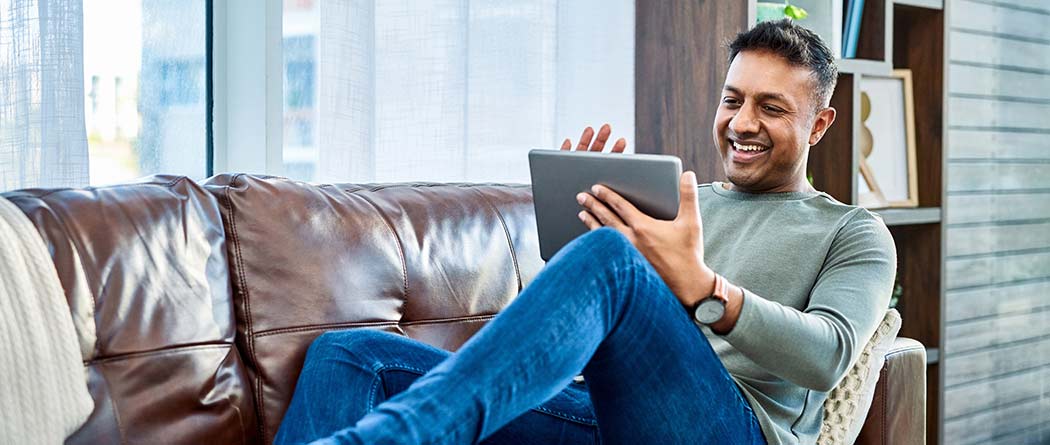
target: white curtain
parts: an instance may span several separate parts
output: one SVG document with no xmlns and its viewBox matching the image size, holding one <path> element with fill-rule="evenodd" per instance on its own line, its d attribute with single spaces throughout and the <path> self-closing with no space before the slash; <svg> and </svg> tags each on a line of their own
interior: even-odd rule
<svg viewBox="0 0 1050 445">
<path fill-rule="evenodd" d="M 88 151 L 85 129 L 84 104 L 82 0 L 0 0 L 0 191 L 31 187 L 83 186 L 88 184 Z"/>
<path fill-rule="evenodd" d="M 526 152 L 532 148 L 556 148 L 566 136 L 576 140 L 584 127 L 610 121 L 616 135 L 634 139 L 634 2 L 630 0 L 537 0 L 524 2 L 501 0 L 347 0 L 320 2 L 318 81 L 318 112 L 319 128 L 317 181 L 492 181 L 529 182 Z"/>
</svg>

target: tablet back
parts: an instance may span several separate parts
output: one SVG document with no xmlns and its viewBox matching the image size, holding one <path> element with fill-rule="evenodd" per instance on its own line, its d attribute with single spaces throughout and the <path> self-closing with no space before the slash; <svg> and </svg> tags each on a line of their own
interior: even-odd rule
<svg viewBox="0 0 1050 445">
<path fill-rule="evenodd" d="M 620 154 L 536 149 L 529 152 L 529 159 L 541 257 L 547 261 L 567 243 L 588 230 L 576 215 L 583 209 L 575 199 L 576 194 L 589 190 L 592 185 L 601 184 L 613 189 L 635 205 L 641 211 L 657 219 L 672 220 L 677 216 L 679 197 L 678 183 L 682 171 L 680 158 L 672 156 L 640 154 Z"/>
</svg>

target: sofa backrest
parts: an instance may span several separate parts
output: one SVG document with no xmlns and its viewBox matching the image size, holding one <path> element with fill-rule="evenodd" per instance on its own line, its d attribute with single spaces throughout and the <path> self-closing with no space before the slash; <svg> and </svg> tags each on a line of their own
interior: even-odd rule
<svg viewBox="0 0 1050 445">
<path fill-rule="evenodd" d="M 290 399 L 307 349 L 314 338 L 328 330 L 354 328 L 381 329 L 401 333 L 447 350 L 455 350 L 519 293 L 543 266 L 538 253 L 530 187 L 443 184 L 359 185 L 312 185 L 280 178 L 243 175 L 219 175 L 203 184 L 218 200 L 226 233 L 238 329 L 237 340 L 248 368 L 258 412 L 260 434 L 267 444 L 273 439 Z"/>
<path fill-rule="evenodd" d="M 99 188 L 17 191 L 3 194 L 29 216 L 50 250 L 73 315 L 95 408 L 85 425 L 68 440 L 67 444 L 140 443 L 252 443 L 258 438 L 249 381 L 235 344 L 234 313 L 227 270 L 226 245 L 216 200 L 192 181 L 179 177 L 154 177 L 138 183 Z"/>
</svg>

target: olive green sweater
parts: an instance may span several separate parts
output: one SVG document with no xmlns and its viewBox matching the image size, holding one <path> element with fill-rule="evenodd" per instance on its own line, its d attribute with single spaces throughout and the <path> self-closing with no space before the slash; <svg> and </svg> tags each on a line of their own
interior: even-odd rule
<svg viewBox="0 0 1050 445">
<path fill-rule="evenodd" d="M 770 444 L 814 444 L 820 433 L 824 402 L 829 391 L 835 387 L 855 361 L 886 312 L 895 277 L 896 255 L 892 236 L 879 217 L 862 208 L 843 204 L 825 194 L 814 192 L 752 194 L 730 191 L 718 183 L 699 186 L 699 196 L 703 226 L 706 263 L 715 271 L 746 291 L 740 316 L 733 330 L 723 337 L 702 328 L 716 352 L 749 401 Z"/>
</svg>

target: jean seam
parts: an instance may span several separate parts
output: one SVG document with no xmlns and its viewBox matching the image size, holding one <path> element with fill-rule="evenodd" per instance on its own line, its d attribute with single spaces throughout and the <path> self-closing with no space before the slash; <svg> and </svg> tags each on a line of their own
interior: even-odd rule
<svg viewBox="0 0 1050 445">
<path fill-rule="evenodd" d="M 597 422 L 593 420 L 583 418 L 569 414 L 564 413 L 552 410 L 541 406 L 538 406 L 531 409 L 533 410 L 554 416 L 560 418 L 567 420 L 573 421 L 578 423 L 590 426 L 596 426 Z"/>
<path fill-rule="evenodd" d="M 369 392 L 367 408 L 367 411 L 371 412 L 376 407 L 376 395 L 378 388 L 382 382 L 382 373 L 388 371 L 392 370 L 409 371 L 417 373 L 421 376 L 426 374 L 427 371 L 416 367 L 398 364 L 392 365 L 385 364 L 383 365 L 374 366 L 372 371 L 375 376 Z"/>
</svg>

